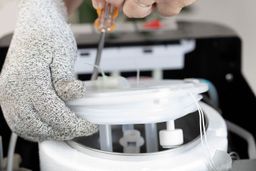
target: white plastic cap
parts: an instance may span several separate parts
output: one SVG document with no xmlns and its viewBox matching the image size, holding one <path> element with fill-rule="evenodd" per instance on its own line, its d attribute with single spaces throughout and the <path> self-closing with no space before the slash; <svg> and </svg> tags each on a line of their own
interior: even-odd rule
<svg viewBox="0 0 256 171">
<path fill-rule="evenodd" d="M 144 140 L 141 136 L 140 132 L 137 130 L 128 130 L 124 132 L 124 136 L 119 140 L 120 143 L 123 147 L 124 153 L 140 153 L 140 149 L 142 145 L 143 147 L 144 141 Z"/>
<path fill-rule="evenodd" d="M 159 132 L 160 144 L 163 148 L 173 148 L 177 146 L 182 145 L 184 142 L 183 134 L 183 130 L 181 129 L 177 129 L 173 130 L 162 130 Z"/>
</svg>

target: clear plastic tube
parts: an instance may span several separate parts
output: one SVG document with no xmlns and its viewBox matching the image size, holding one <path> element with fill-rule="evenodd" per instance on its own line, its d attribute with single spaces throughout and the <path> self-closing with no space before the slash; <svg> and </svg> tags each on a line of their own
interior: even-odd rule
<svg viewBox="0 0 256 171">
<path fill-rule="evenodd" d="M 248 155 L 250 159 L 256 159 L 256 145 L 255 140 L 252 134 L 243 128 L 231 122 L 226 120 L 226 123 L 229 130 L 234 133 L 238 135 L 247 141 L 248 145 Z"/>
<path fill-rule="evenodd" d="M 100 146 L 101 150 L 106 151 L 112 152 L 113 151 L 112 136 L 112 130 L 111 125 L 101 125 L 99 126 L 100 142 Z"/>
<path fill-rule="evenodd" d="M 7 167 L 7 171 L 13 171 L 13 160 L 15 151 L 16 143 L 18 138 L 17 134 L 13 133 L 12 134 L 10 140 L 8 151 L 8 156 Z"/>
<path fill-rule="evenodd" d="M 145 126 L 146 146 L 147 152 L 157 152 L 158 150 L 158 140 L 157 136 L 158 138 L 157 128 L 157 124 L 152 123 L 150 124 L 145 124 Z"/>
</svg>

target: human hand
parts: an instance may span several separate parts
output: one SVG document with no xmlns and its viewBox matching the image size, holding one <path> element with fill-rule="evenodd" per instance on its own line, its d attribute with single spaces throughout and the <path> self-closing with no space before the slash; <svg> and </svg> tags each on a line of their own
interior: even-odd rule
<svg viewBox="0 0 256 171">
<path fill-rule="evenodd" d="M 86 92 L 85 83 L 74 79 L 74 60 L 77 55 L 77 48 L 73 34 L 66 21 L 66 17 L 65 6 L 62 0 L 28 0 L 21 1 L 19 15 L 14 35 L 0 77 L 0 103 L 6 120 L 11 129 L 20 136 L 31 141 L 56 140 L 68 140 L 77 137 L 90 135 L 98 131 L 98 127 L 85 120 L 80 118 L 67 107 L 65 101 L 71 100 L 85 96 Z"/>
<path fill-rule="evenodd" d="M 163 16 L 173 16 L 179 14 L 183 7 L 190 5 L 196 1 L 197 0 L 106 0 L 106 2 L 108 2 L 116 6 L 117 7 L 121 7 L 123 4 L 123 11 L 125 15 L 131 18 L 143 18 L 149 15 L 153 10 L 157 9 L 159 13 Z M 94 8 L 101 8 L 102 6 L 102 0 L 92 0 Z"/>
</svg>

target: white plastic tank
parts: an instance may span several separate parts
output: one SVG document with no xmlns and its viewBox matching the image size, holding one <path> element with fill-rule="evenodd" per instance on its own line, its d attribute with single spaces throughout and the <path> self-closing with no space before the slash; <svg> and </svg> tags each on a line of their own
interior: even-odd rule
<svg viewBox="0 0 256 171">
<path fill-rule="evenodd" d="M 180 171 L 207 171 L 216 169 L 214 157 L 216 151 L 227 152 L 227 129 L 224 120 L 218 112 L 210 106 L 200 101 L 202 97 L 200 94 L 207 91 L 207 85 L 201 83 L 195 80 L 190 81 L 148 81 L 140 82 L 140 86 L 133 82 L 129 82 L 130 87 L 122 89 L 113 89 L 109 90 L 95 89 L 91 91 L 86 99 L 79 99 L 69 103 L 70 107 L 74 111 L 81 117 L 83 117 L 96 124 L 100 124 L 101 132 L 92 136 L 77 138 L 71 141 L 64 142 L 56 141 L 46 141 L 39 144 L 40 154 L 40 163 L 42 171 L 54 171 L 58 170 L 67 171 L 132 171 L 167 171 L 171 170 Z M 199 125 L 200 118 L 197 111 L 199 103 L 204 113 L 205 125 Z M 200 131 L 201 126 L 205 126 L 206 132 L 202 135 Z M 203 141 L 207 138 L 207 142 Z"/>
</svg>

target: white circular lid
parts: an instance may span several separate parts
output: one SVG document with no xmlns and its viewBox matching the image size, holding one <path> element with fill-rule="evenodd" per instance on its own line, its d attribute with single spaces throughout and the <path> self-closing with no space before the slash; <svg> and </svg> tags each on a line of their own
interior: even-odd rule
<svg viewBox="0 0 256 171">
<path fill-rule="evenodd" d="M 91 89 L 86 97 L 68 102 L 68 107 L 79 116 L 86 119 L 91 122 L 97 124 L 107 124 L 111 125 L 128 124 L 139 124 L 163 122 L 171 120 L 174 120 L 193 112 L 197 110 L 195 103 L 195 99 L 200 102 L 201 97 L 201 93 L 205 92 L 209 89 L 207 85 L 196 80 L 165 80 L 161 81 L 145 80 L 137 85 L 136 81 L 129 81 L 129 88 L 121 88 L 108 90 L 104 89 L 101 90 Z"/>
</svg>

